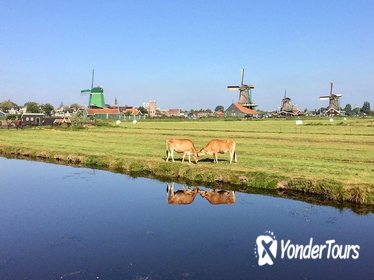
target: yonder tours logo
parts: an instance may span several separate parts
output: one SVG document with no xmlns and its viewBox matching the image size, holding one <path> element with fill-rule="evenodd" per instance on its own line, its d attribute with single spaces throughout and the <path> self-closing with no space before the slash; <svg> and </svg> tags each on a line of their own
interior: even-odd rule
<svg viewBox="0 0 374 280">
<path fill-rule="evenodd" d="M 258 266 L 273 265 L 277 259 L 302 260 L 309 259 L 340 259 L 344 260 L 349 259 L 359 259 L 359 254 L 360 246 L 356 244 L 355 245 L 347 244 L 338 244 L 334 239 L 328 240 L 321 244 L 316 244 L 312 237 L 311 237 L 307 243 L 303 244 L 295 244 L 290 240 L 286 240 L 282 239 L 278 242 L 274 233 L 270 231 L 266 231 L 264 234 L 257 237 L 254 251 L 256 258 L 258 258 Z M 279 251 L 278 258 L 277 257 L 277 251 Z"/>
</svg>

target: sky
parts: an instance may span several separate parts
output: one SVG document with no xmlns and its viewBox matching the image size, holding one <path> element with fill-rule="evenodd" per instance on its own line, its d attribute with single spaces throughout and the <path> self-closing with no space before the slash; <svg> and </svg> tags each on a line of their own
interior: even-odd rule
<svg viewBox="0 0 374 280">
<path fill-rule="evenodd" d="M 160 108 L 208 108 L 213 109 L 218 105 L 228 106 L 238 100 L 238 92 L 226 90 L 226 86 L 240 84 L 240 69 L 245 68 L 245 83 L 254 84 L 253 97 L 255 103 L 263 110 L 275 110 L 279 107 L 286 87 L 288 96 L 301 108 L 315 109 L 326 105 L 328 101 L 320 101 L 318 96 L 329 94 L 330 81 L 334 81 L 334 92 L 342 94 L 341 105 L 349 104 L 361 106 L 365 100 L 374 103 L 374 92 L 372 84 L 374 76 L 374 1 L 316 0 L 302 1 L 241 1 L 231 0 L 147 1 L 143 0 L 125 1 L 34 1 L 0 0 L 0 101 L 10 99 L 18 104 L 33 101 L 55 105 L 76 103 L 87 105 L 89 96 L 81 96 L 80 90 L 91 87 L 91 70 L 95 68 L 95 85 L 103 85 L 106 103 L 113 104 L 116 96 L 120 105 L 139 105 L 155 98 Z"/>
</svg>

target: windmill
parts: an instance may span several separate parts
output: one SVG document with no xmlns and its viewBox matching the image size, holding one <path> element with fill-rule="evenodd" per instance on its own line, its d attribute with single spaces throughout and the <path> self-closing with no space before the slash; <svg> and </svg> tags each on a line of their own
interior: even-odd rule
<svg viewBox="0 0 374 280">
<path fill-rule="evenodd" d="M 282 100 L 279 112 L 278 114 L 281 115 L 299 115 L 299 112 L 296 104 L 293 104 L 290 97 L 287 97 L 287 92 L 285 88 L 284 98 Z"/>
<path fill-rule="evenodd" d="M 249 84 L 249 85 L 243 83 L 244 81 L 244 68 L 242 68 L 241 71 L 241 82 L 240 86 L 227 86 L 227 89 L 230 90 L 239 90 L 239 99 L 238 103 L 244 107 L 251 109 L 253 109 L 257 106 L 252 100 L 252 95 L 251 90 L 254 89 L 254 85 Z"/>
<path fill-rule="evenodd" d="M 87 89 L 81 90 L 81 95 L 90 94 L 89 99 L 88 107 L 91 108 L 105 108 L 104 94 L 102 93 L 104 92 L 103 88 L 99 86 L 95 87 L 93 86 L 94 84 L 94 68 L 92 71 L 92 78 L 91 85 L 91 89 Z"/>
<path fill-rule="evenodd" d="M 340 94 L 333 94 L 333 83 L 331 80 L 330 85 L 330 95 L 324 96 L 320 96 L 320 100 L 329 100 L 329 105 L 325 114 L 328 115 L 340 114 L 340 107 L 339 100 L 342 95 Z"/>
</svg>

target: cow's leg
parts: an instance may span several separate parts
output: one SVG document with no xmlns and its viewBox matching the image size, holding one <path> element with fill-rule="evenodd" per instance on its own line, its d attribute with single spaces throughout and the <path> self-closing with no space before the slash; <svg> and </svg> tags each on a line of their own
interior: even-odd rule
<svg viewBox="0 0 374 280">
<path fill-rule="evenodd" d="M 230 164 L 231 164 L 233 159 L 234 153 L 232 152 L 229 153 L 230 157 Z"/>
<path fill-rule="evenodd" d="M 234 151 L 234 161 L 237 162 L 237 158 L 236 151 Z"/>
<path fill-rule="evenodd" d="M 214 154 L 215 158 L 215 163 L 218 163 L 218 153 L 216 153 Z"/>
<path fill-rule="evenodd" d="M 166 163 L 167 162 L 168 162 L 170 156 L 170 152 L 168 148 L 167 153 Z"/>
<path fill-rule="evenodd" d="M 189 159 L 189 163 L 191 163 L 191 154 L 188 154 Z"/>
<path fill-rule="evenodd" d="M 171 155 L 172 161 L 174 163 L 175 162 L 174 159 L 174 149 L 171 149 L 171 153 L 170 151 Z"/>
<path fill-rule="evenodd" d="M 184 151 L 183 155 L 182 164 L 184 162 L 186 153 Z"/>
</svg>

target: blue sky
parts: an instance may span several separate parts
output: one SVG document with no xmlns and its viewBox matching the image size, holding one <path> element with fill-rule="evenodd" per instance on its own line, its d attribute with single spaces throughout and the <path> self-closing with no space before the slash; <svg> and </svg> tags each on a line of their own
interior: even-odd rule
<svg viewBox="0 0 374 280">
<path fill-rule="evenodd" d="M 89 97 L 80 95 L 80 90 L 89 87 L 91 82 L 91 69 L 95 67 L 96 75 L 95 84 L 104 86 L 106 103 L 113 104 L 116 96 L 121 105 L 138 105 L 151 99 L 156 99 L 160 108 L 212 108 L 218 105 L 228 106 L 238 98 L 237 93 L 225 90 L 227 85 L 237 85 L 240 81 L 240 68 L 244 67 L 246 71 L 245 82 L 255 84 L 254 99 L 261 109 L 277 110 L 286 87 L 288 94 L 301 109 L 307 108 L 312 109 L 327 105 L 325 101 L 320 101 L 318 97 L 329 93 L 329 81 L 334 80 L 336 92 L 343 94 L 341 104 L 362 105 L 365 100 L 374 103 L 374 92 L 372 84 L 374 69 L 374 1 L 190 1 L 0 1 L 0 100 L 9 99 L 21 104 L 31 100 L 42 103 L 67 104 L 76 102 L 86 105 Z"/>
</svg>

